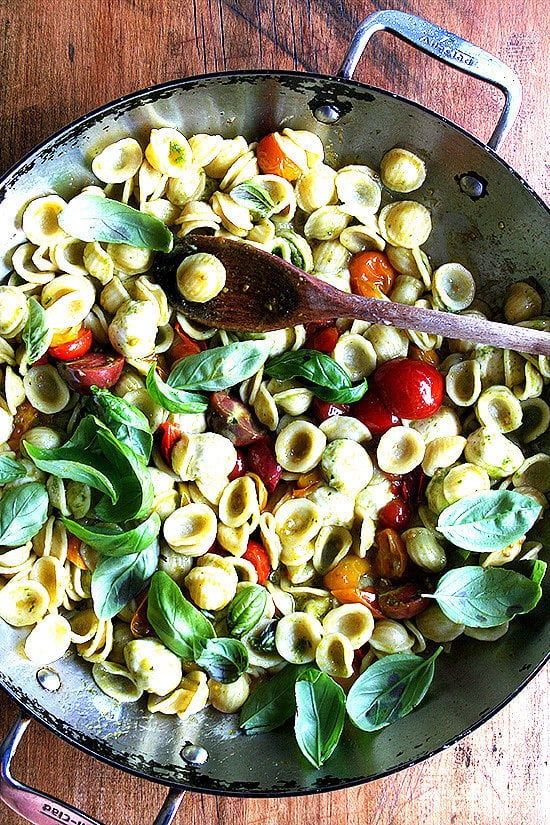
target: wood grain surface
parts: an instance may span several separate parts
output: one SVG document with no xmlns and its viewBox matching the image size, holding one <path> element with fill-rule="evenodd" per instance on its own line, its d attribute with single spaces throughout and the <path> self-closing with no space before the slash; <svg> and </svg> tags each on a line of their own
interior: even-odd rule
<svg viewBox="0 0 550 825">
<path fill-rule="evenodd" d="M 328 74 L 336 73 L 356 25 L 372 10 L 391 7 L 419 14 L 487 49 L 515 69 L 522 83 L 524 100 L 519 119 L 499 152 L 546 201 L 550 201 L 548 91 L 550 36 L 546 3 L 541 0 L 445 0 L 394 0 L 393 4 L 353 0 L 186 0 L 176 4 L 153 0 L 55 0 L 0 0 L 0 174 L 54 131 L 109 100 L 147 86 L 193 74 L 249 68 L 296 69 Z M 284 800 L 242 800 L 189 794 L 175 820 L 190 825 L 294 825 L 298 823 L 393 825 L 471 825 L 547 825 L 550 821 L 550 758 L 549 671 L 547 667 L 504 709 L 488 723 L 446 751 L 393 776 L 345 791 Z M 153 822 L 166 790 L 99 764 L 33 723 L 21 744 L 14 766 L 15 776 L 64 799 L 107 825 L 146 825 Z M 379 34 L 361 60 L 355 78 L 418 100 L 487 141 L 500 112 L 503 97 L 495 89 L 440 65 L 388 35 Z M 6 733 L 17 709 L 2 693 L 0 697 L 0 734 Z M 0 802 L 0 825 L 20 825 L 22 820 Z"/>
</svg>

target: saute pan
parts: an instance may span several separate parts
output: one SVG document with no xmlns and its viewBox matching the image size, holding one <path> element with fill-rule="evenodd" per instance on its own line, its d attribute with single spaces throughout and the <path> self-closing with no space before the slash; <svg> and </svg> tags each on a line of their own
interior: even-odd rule
<svg viewBox="0 0 550 825">
<path fill-rule="evenodd" d="M 384 152 L 396 145 L 405 145 L 426 159 L 430 186 L 425 198 L 437 228 L 425 250 L 437 260 L 459 260 L 477 275 L 485 298 L 500 294 L 508 281 L 533 277 L 548 290 L 549 212 L 527 184 L 495 154 L 518 111 L 521 95 L 518 78 L 497 59 L 450 33 L 402 12 L 382 11 L 370 16 L 359 27 L 336 77 L 286 72 L 239 72 L 189 78 L 129 95 L 85 116 L 45 142 L 10 171 L 0 183 L 0 249 L 6 254 L 20 241 L 19 216 L 24 203 L 52 187 L 67 197 L 91 180 L 90 157 L 105 145 L 128 134 L 144 138 L 152 127 L 174 125 L 186 133 L 207 132 L 245 136 L 250 140 L 283 126 L 316 131 L 327 148 L 329 163 L 361 162 L 376 166 Z M 457 741 L 505 705 L 547 661 L 550 632 L 549 584 L 535 611 L 517 618 L 499 642 L 487 644 L 464 638 L 453 642 L 452 654 L 441 657 L 431 689 L 422 705 L 397 723 L 372 735 L 348 727 L 335 753 L 320 771 L 312 770 L 301 755 L 289 730 L 281 729 L 265 736 L 247 737 L 239 733 L 233 718 L 207 712 L 185 723 L 129 705 L 118 705 L 95 689 L 87 665 L 69 654 L 52 666 L 38 670 L 20 654 L 21 632 L 3 623 L 0 627 L 1 664 L 0 685 L 22 708 L 22 715 L 3 743 L 0 797 L 22 816 L 39 825 L 54 821 L 85 825 L 97 825 L 96 821 L 67 805 L 19 784 L 11 777 L 10 760 L 31 716 L 82 750 L 117 767 L 167 786 L 170 793 L 155 823 L 170 824 L 185 790 L 237 796 L 290 796 L 344 788 L 393 773 L 431 755 Z M 505 95 L 505 106 L 487 146 L 443 118 L 411 102 L 352 80 L 353 69 L 372 34 L 385 29 L 434 57 L 498 87 Z M 0 262 L 0 276 L 9 271 L 9 253 Z M 542 523 L 539 536 L 548 544 L 548 524 Z"/>
</svg>

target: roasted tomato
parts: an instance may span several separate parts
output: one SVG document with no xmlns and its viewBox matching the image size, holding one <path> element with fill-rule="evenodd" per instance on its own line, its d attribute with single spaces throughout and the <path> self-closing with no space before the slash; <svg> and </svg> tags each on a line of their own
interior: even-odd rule
<svg viewBox="0 0 550 825">
<path fill-rule="evenodd" d="M 273 445 L 269 438 L 265 437 L 250 444 L 247 450 L 246 459 L 249 469 L 260 477 L 269 493 L 274 491 L 282 475 L 282 467 L 277 461 Z"/>
<path fill-rule="evenodd" d="M 380 619 L 386 618 L 379 608 L 377 592 L 373 586 L 369 586 L 364 588 L 344 588 L 331 591 L 332 595 L 342 604 L 362 604 L 369 608 L 375 618 Z"/>
<path fill-rule="evenodd" d="M 369 560 L 355 555 L 347 555 L 337 565 L 324 576 L 324 583 L 327 588 L 332 591 L 340 590 L 350 588 L 358 588 L 362 577 L 371 575 L 372 571 L 372 566 Z"/>
<path fill-rule="evenodd" d="M 335 326 L 329 326 L 325 328 L 316 330 L 306 341 L 306 347 L 315 350 L 326 353 L 331 353 L 334 349 L 338 341 L 340 334 L 338 328 Z"/>
<path fill-rule="evenodd" d="M 409 560 L 404 541 L 396 530 L 391 528 L 385 528 L 376 532 L 375 537 L 375 545 L 372 552 L 373 564 L 373 568 L 376 575 L 382 578 L 397 581 L 402 579 L 405 575 Z"/>
<path fill-rule="evenodd" d="M 302 173 L 302 169 L 295 161 L 291 155 L 293 147 L 290 139 L 277 132 L 275 133 L 270 133 L 260 140 L 256 148 L 256 157 L 261 171 L 265 174 L 271 174 L 278 175 L 289 181 L 293 181 L 298 179 Z"/>
<path fill-rule="evenodd" d="M 182 433 L 180 426 L 169 421 L 161 423 L 157 430 L 157 437 L 160 438 L 159 450 L 163 459 L 168 466 L 171 466 L 171 453 L 175 444 L 180 438 Z"/>
<path fill-rule="evenodd" d="M 50 356 L 58 360 L 67 361 L 83 356 L 90 350 L 93 340 L 91 331 L 85 327 L 82 326 L 75 337 L 55 346 L 50 346 L 48 353 Z"/>
<path fill-rule="evenodd" d="M 331 417 L 341 415 L 348 415 L 350 411 L 350 404 L 340 404 L 324 401 L 316 397 L 314 397 L 311 404 L 311 411 L 315 419 L 319 424 Z"/>
<path fill-rule="evenodd" d="M 397 587 L 386 590 L 378 593 L 378 601 L 379 607 L 384 616 L 394 619 L 407 619 L 412 618 L 422 612 L 428 607 L 430 600 L 421 594 L 425 591 L 420 585 L 412 582 L 408 582 Z"/>
<path fill-rule="evenodd" d="M 426 418 L 434 414 L 441 405 L 444 396 L 445 388 L 444 379 L 435 367 L 425 362 L 406 358 L 401 358 L 385 362 L 374 372 L 373 381 L 380 398 L 389 411 L 400 418 L 415 420 Z"/>
<path fill-rule="evenodd" d="M 350 285 L 352 293 L 365 297 L 380 298 L 388 294 L 392 287 L 396 274 L 387 257 L 384 253 L 375 251 L 363 251 L 352 256 L 348 265 L 350 276 Z"/>
<path fill-rule="evenodd" d="M 242 557 L 252 563 L 258 576 L 258 584 L 264 585 L 267 581 L 271 570 L 271 565 L 269 557 L 263 545 L 258 542 L 253 540 L 249 540 L 247 546 L 246 550 Z"/>
<path fill-rule="evenodd" d="M 226 392 L 219 391 L 211 394 L 209 406 L 206 414 L 209 428 L 213 431 L 226 437 L 237 447 L 246 446 L 266 437 L 265 430 L 255 421 L 249 408 L 241 402 L 235 399 Z"/>
<path fill-rule="evenodd" d="M 392 427 L 400 425 L 401 421 L 399 417 L 391 412 L 383 403 L 376 389 L 371 386 L 360 400 L 351 406 L 351 414 L 360 420 L 370 431 L 374 435 L 382 435 Z"/>
<path fill-rule="evenodd" d="M 125 363 L 123 356 L 117 353 L 94 352 L 89 352 L 78 358 L 60 362 L 58 368 L 71 388 L 80 394 L 89 395 L 93 385 L 101 389 L 111 387 L 118 381 Z"/>
<path fill-rule="evenodd" d="M 232 471 L 228 477 L 229 481 L 233 480 L 244 475 L 248 468 L 245 452 L 242 448 L 237 448 L 237 459 L 234 467 Z"/>
<path fill-rule="evenodd" d="M 396 497 L 382 507 L 378 514 L 378 518 L 382 526 L 386 528 L 391 528 L 400 531 L 405 530 L 410 521 L 411 515 L 411 509 L 407 501 L 400 497 Z"/>
</svg>

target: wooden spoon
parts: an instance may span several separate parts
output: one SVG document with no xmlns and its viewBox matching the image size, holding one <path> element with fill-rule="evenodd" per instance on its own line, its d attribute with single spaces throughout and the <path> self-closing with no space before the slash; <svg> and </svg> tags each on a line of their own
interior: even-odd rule
<svg viewBox="0 0 550 825">
<path fill-rule="evenodd" d="M 529 328 L 493 322 L 477 317 L 421 308 L 384 300 L 362 297 L 346 293 L 321 281 L 276 256 L 249 244 L 223 237 L 193 235 L 178 241 L 171 253 L 157 253 L 151 273 L 162 286 L 170 302 L 192 320 L 208 326 L 240 331 L 256 332 L 280 329 L 310 322 L 319 322 L 340 318 L 351 318 L 463 340 L 528 353 L 550 356 L 550 333 Z M 185 257 L 196 252 L 209 252 L 219 258 L 226 268 L 227 278 L 225 287 L 219 295 L 204 303 L 188 302 L 179 292 L 176 282 L 176 270 Z"/>
</svg>

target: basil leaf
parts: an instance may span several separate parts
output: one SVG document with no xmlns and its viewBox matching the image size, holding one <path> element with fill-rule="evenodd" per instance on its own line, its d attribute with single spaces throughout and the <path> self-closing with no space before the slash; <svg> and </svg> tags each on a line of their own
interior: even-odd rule
<svg viewBox="0 0 550 825">
<path fill-rule="evenodd" d="M 66 478 L 86 484 L 110 497 L 114 503 L 118 497 L 118 491 L 109 477 L 112 471 L 111 467 L 105 457 L 92 451 L 65 445 L 55 449 L 40 448 L 24 441 L 25 450 L 35 465 L 43 471 L 60 478 Z"/>
<path fill-rule="evenodd" d="M 98 428 L 97 435 L 98 443 L 105 457 L 110 462 L 112 476 L 115 480 L 117 495 L 116 501 L 103 498 L 96 507 L 95 511 L 98 517 L 104 521 L 115 522 L 141 518 L 149 513 L 153 503 L 154 491 L 150 472 L 144 460 L 126 445 L 118 440 L 108 428 L 99 419 L 95 419 Z"/>
<path fill-rule="evenodd" d="M 548 566 L 546 562 L 540 559 L 535 559 L 531 560 L 526 560 L 531 568 L 528 577 L 536 584 L 540 585 L 545 575 Z"/>
<path fill-rule="evenodd" d="M 68 518 L 61 519 L 68 531 L 83 541 L 93 549 L 105 555 L 113 556 L 119 556 L 138 553 L 148 547 L 157 537 L 160 531 L 161 521 L 157 513 L 153 511 L 149 518 L 131 530 L 123 531 L 120 527 L 102 524 L 92 525 L 83 525 Z"/>
<path fill-rule="evenodd" d="M 127 244 L 136 247 L 165 252 L 169 252 L 173 245 L 173 235 L 164 223 L 155 217 L 116 200 L 84 192 L 71 199 L 67 205 L 60 213 L 58 218 L 59 224 L 68 234 L 83 241 L 91 242 L 95 241 Z"/>
<path fill-rule="evenodd" d="M 163 571 L 156 571 L 152 578 L 148 595 L 148 620 L 162 642 L 173 652 L 184 660 L 189 662 L 196 661 L 204 649 L 208 639 L 214 638 L 215 632 L 212 624 L 203 614 L 186 599 L 177 584 Z"/>
<path fill-rule="evenodd" d="M 437 600 L 440 608 L 451 621 L 464 624 L 470 627 L 493 627 L 510 620 L 517 614 L 526 613 L 535 607 L 542 595 L 540 583 L 512 570 L 500 567 L 465 566 L 448 571 L 440 579 L 434 594 L 425 594 Z"/>
<path fill-rule="evenodd" d="M 427 660 L 413 654 L 389 654 L 368 667 L 352 686 L 348 694 L 346 705 L 347 712 L 354 725 L 365 731 L 376 731 L 405 716 L 421 702 L 432 682 L 435 668 L 435 661 L 443 649 L 439 647 Z"/>
<path fill-rule="evenodd" d="M 148 419 L 143 412 L 122 398 L 117 397 L 107 389 L 101 389 L 97 387 L 91 387 L 93 403 L 97 416 L 111 431 L 118 440 L 125 444 L 137 454 L 142 456 L 147 462 L 150 458 L 153 441 Z"/>
<path fill-rule="evenodd" d="M 303 754 L 314 767 L 319 768 L 331 755 L 338 743 L 342 732 L 345 718 L 346 703 L 344 691 L 329 675 L 310 667 L 298 677 L 295 687 L 297 713 L 295 721 L 295 734 L 297 742 Z"/>
<path fill-rule="evenodd" d="M 0 484 L 5 484 L 26 476 L 27 475 L 27 471 L 25 467 L 17 461 L 8 456 L 2 455 L 0 458 Z"/>
<path fill-rule="evenodd" d="M 49 499 L 47 491 L 44 485 L 38 482 L 30 482 L 10 489 L 5 492 L 0 501 L 0 544 L 9 547 L 16 547 L 24 544 L 36 535 L 47 519 Z"/>
<path fill-rule="evenodd" d="M 229 604 L 226 619 L 228 629 L 232 636 L 239 637 L 253 629 L 262 617 L 264 613 L 267 602 L 267 592 L 263 586 L 253 584 L 244 587 L 240 590 Z"/>
<path fill-rule="evenodd" d="M 235 202 L 246 208 L 260 218 L 269 218 L 277 210 L 278 206 L 273 200 L 265 187 L 253 181 L 246 181 L 231 189 L 230 196 Z"/>
<path fill-rule="evenodd" d="M 298 677 L 303 671 L 309 669 L 311 665 L 306 664 L 302 665 L 287 665 L 267 681 L 258 684 L 245 702 L 241 709 L 239 724 L 246 734 L 254 734 L 268 732 L 280 726 L 294 715 L 296 709 L 295 684 Z"/>
<path fill-rule="evenodd" d="M 248 654 L 245 646 L 238 639 L 222 638 L 211 638 L 206 641 L 205 646 L 196 660 L 196 664 L 205 669 L 210 677 L 221 683 L 226 684 L 234 682 L 245 672 L 248 665 Z"/>
<path fill-rule="evenodd" d="M 35 298 L 31 296 L 28 301 L 28 316 L 22 332 L 22 338 L 26 348 L 26 362 L 31 365 L 41 357 L 47 350 L 50 345 L 53 334 L 53 330 L 49 328 L 45 311 L 39 302 Z"/>
<path fill-rule="evenodd" d="M 115 615 L 142 591 L 157 568 L 159 553 L 159 547 L 157 542 L 153 542 L 139 553 L 130 554 L 118 557 L 114 556 L 104 556 L 98 563 L 92 575 L 91 592 L 95 614 L 101 619 L 110 619 Z"/>
<path fill-rule="evenodd" d="M 176 363 L 167 380 L 168 385 L 176 389 L 199 390 L 208 392 L 222 390 L 241 382 L 255 374 L 264 363 L 269 355 L 271 344 L 265 340 L 246 340 L 214 348 L 183 358 Z"/>
<path fill-rule="evenodd" d="M 334 403 L 352 403 L 360 399 L 366 391 L 367 387 L 366 380 L 353 388 L 351 380 L 343 368 L 330 356 L 316 350 L 303 349 L 298 351 L 286 352 L 272 359 L 265 365 L 264 370 L 267 375 L 280 380 L 285 380 L 293 378 L 301 378 L 309 382 L 310 389 L 322 400 Z"/>
<path fill-rule="evenodd" d="M 439 517 L 437 528 L 449 541 L 461 548 L 475 552 L 501 549 L 524 536 L 533 525 L 541 511 L 541 506 L 532 499 L 517 492 L 506 490 L 493 490 L 463 498 L 443 510 Z"/>
<path fill-rule="evenodd" d="M 258 633 L 253 635 L 248 638 L 247 642 L 253 650 L 263 653 L 271 653 L 276 651 L 275 635 L 279 619 L 273 619 Z"/>
<path fill-rule="evenodd" d="M 165 409 L 171 412 L 192 413 L 200 413 L 205 411 L 208 406 L 208 399 L 204 396 L 198 393 L 174 388 L 164 382 L 157 372 L 154 364 L 148 372 L 146 380 L 146 387 L 149 394 L 154 401 Z"/>
</svg>

